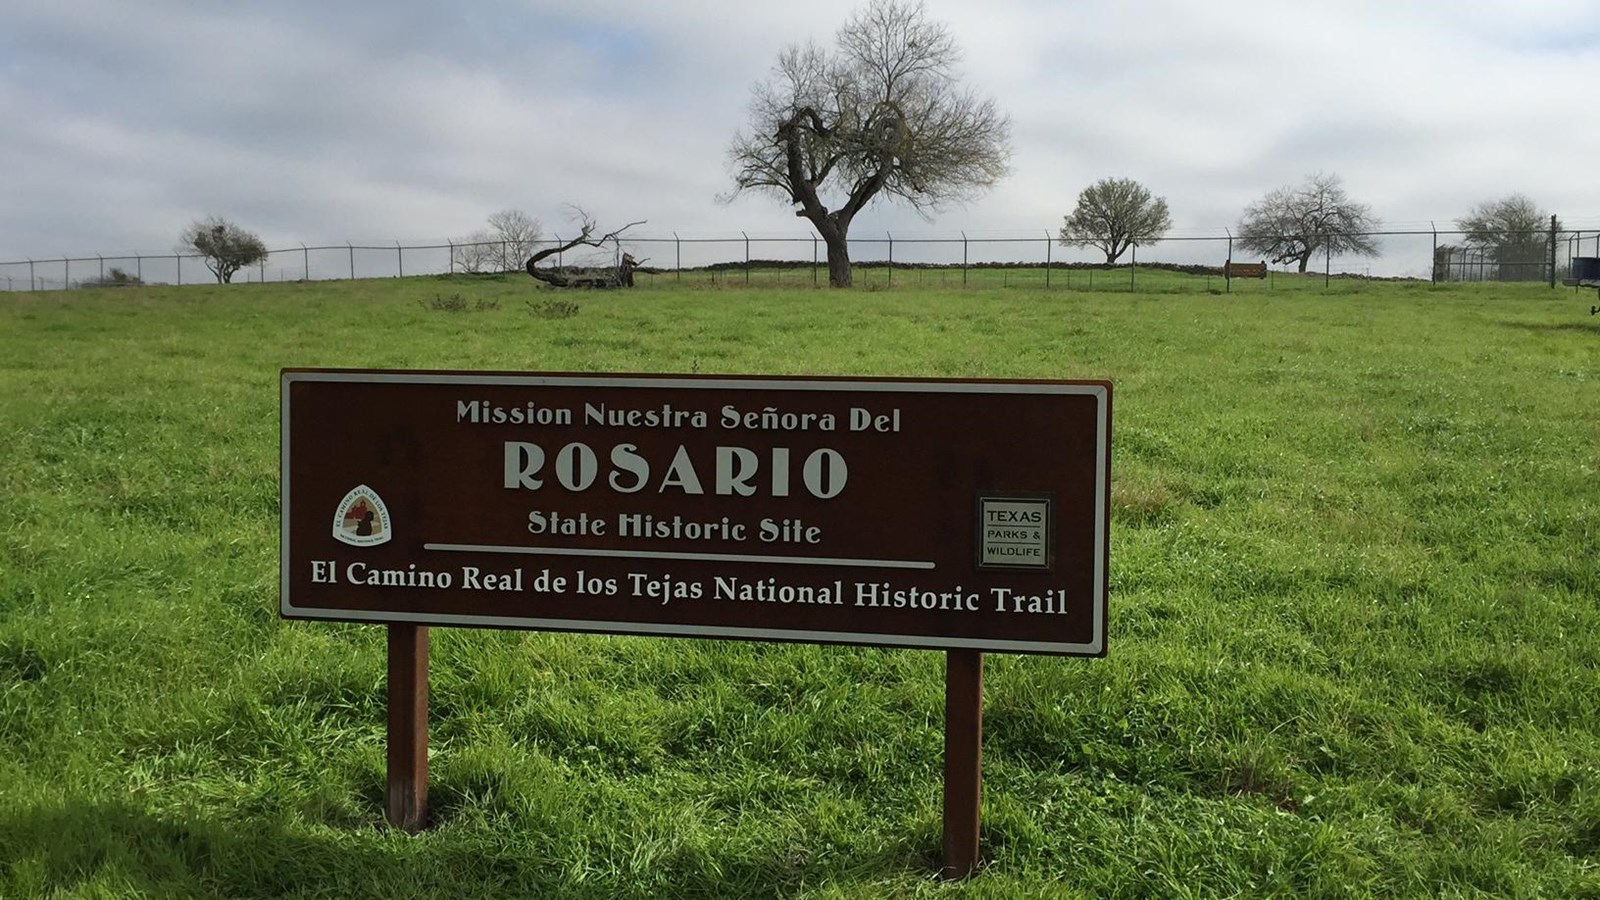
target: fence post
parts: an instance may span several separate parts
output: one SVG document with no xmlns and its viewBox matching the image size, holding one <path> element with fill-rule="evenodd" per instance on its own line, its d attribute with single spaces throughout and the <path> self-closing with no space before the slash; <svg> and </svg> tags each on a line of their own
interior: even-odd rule
<svg viewBox="0 0 1600 900">
<path fill-rule="evenodd" d="M 181 273 L 181 262 L 182 256 L 178 253 L 175 257 L 177 272 L 177 285 L 182 286 Z"/>
<path fill-rule="evenodd" d="M 309 281 L 309 254 L 305 245 L 301 242 L 303 253 L 303 281 Z"/>
<path fill-rule="evenodd" d="M 1050 288 L 1051 282 L 1052 254 L 1052 248 L 1053 242 L 1048 230 L 1046 232 L 1046 260 L 1045 283 L 1046 288 Z"/>
<path fill-rule="evenodd" d="M 819 258 L 818 237 L 814 234 L 811 239 L 813 244 L 813 286 L 816 287 L 818 283 L 818 264 Z"/>
<path fill-rule="evenodd" d="M 892 287 L 892 283 L 894 260 L 893 254 L 894 244 L 892 233 L 886 230 L 886 234 L 888 241 L 888 277 L 887 281 L 888 285 Z"/>
<path fill-rule="evenodd" d="M 1231 234 L 1231 229 L 1226 229 L 1228 234 L 1227 254 L 1224 267 L 1225 287 L 1225 292 L 1231 295 L 1231 259 L 1233 243 L 1233 238 Z"/>
<path fill-rule="evenodd" d="M 1557 253 L 1556 249 L 1557 229 L 1557 216 L 1552 214 L 1550 218 L 1549 245 L 1549 288 L 1554 289 L 1556 285 L 1556 263 Z"/>
<path fill-rule="evenodd" d="M 447 239 L 447 244 L 449 252 L 449 274 L 454 275 L 455 273 L 454 267 L 455 263 L 454 245 L 452 239 Z"/>
<path fill-rule="evenodd" d="M 105 280 L 105 276 L 104 259 L 102 255 L 97 254 L 97 258 L 99 262 L 99 278 L 101 283 L 103 284 Z"/>
<path fill-rule="evenodd" d="M 37 282 L 35 277 L 34 262 L 30 257 L 28 258 L 30 273 L 30 292 L 31 292 L 37 289 Z"/>
<path fill-rule="evenodd" d="M 963 255 L 962 270 L 962 285 L 966 288 L 968 281 L 967 271 L 968 265 L 968 239 L 963 229 L 962 232 Z"/>
<path fill-rule="evenodd" d="M 353 257 L 353 247 L 347 239 L 347 249 L 349 253 L 349 263 L 350 279 L 354 281 L 355 275 Z"/>
<path fill-rule="evenodd" d="M 1137 242 L 1130 244 L 1130 291 L 1136 291 L 1136 286 L 1135 280 L 1136 276 Z"/>
<path fill-rule="evenodd" d="M 1439 260 L 1438 253 L 1438 236 L 1436 224 L 1430 219 L 1430 228 L 1432 232 L 1432 254 L 1430 268 L 1431 274 L 1430 283 L 1436 285 L 1438 281 Z"/>
<path fill-rule="evenodd" d="M 1331 241 L 1325 245 L 1325 281 L 1324 286 L 1326 290 L 1329 286 L 1329 282 L 1331 274 Z"/>
<path fill-rule="evenodd" d="M 142 286 L 143 283 L 142 274 L 142 256 L 136 256 L 136 277 Z"/>
<path fill-rule="evenodd" d="M 563 256 L 564 258 L 564 252 L 558 249 L 557 255 L 558 259 L 557 266 L 559 267 L 564 265 Z M 562 242 L 557 232 L 554 236 L 558 247 L 561 247 Z"/>
<path fill-rule="evenodd" d="M 397 265 L 398 277 L 404 278 L 403 261 L 403 249 L 398 240 L 396 240 L 397 252 Z M 501 258 L 504 259 L 504 253 Z"/>
<path fill-rule="evenodd" d="M 745 285 L 748 286 L 750 279 L 750 251 L 748 235 L 744 231 L 740 231 L 744 242 L 745 253 L 744 278 Z"/>
<path fill-rule="evenodd" d="M 675 266 L 676 280 L 681 283 L 682 268 L 681 263 L 681 240 L 675 230 L 673 234 L 675 246 Z"/>
<path fill-rule="evenodd" d="M 70 290 L 71 286 L 70 277 L 70 259 L 65 256 L 63 257 L 64 271 L 64 290 Z"/>
<path fill-rule="evenodd" d="M 263 255 L 258 261 L 258 275 L 260 279 L 260 283 L 265 284 L 265 271 L 264 266 L 266 255 Z"/>
</svg>

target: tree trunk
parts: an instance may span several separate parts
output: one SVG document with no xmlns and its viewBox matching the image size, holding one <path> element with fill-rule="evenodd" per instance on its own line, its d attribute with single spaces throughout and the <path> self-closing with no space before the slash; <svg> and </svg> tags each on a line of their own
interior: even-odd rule
<svg viewBox="0 0 1600 900">
<path fill-rule="evenodd" d="M 819 207 L 814 206 L 795 214 L 809 220 L 826 246 L 830 288 L 847 288 L 852 286 L 853 280 L 848 247 L 848 232 L 850 217 L 838 213 L 830 215 Z"/>
<path fill-rule="evenodd" d="M 1309 259 L 1311 255 L 1311 251 L 1309 249 L 1298 258 L 1298 274 L 1306 274 Z"/>
<path fill-rule="evenodd" d="M 827 251 L 829 282 L 830 288 L 844 288 L 851 287 L 853 283 L 852 269 L 848 253 L 847 228 L 830 227 L 817 229 L 824 240 Z"/>
<path fill-rule="evenodd" d="M 539 281 L 557 287 L 615 288 L 621 286 L 634 287 L 633 271 L 640 263 L 627 253 L 620 253 L 618 265 L 614 267 L 558 267 L 550 269 L 539 269 L 537 263 L 551 256 L 555 256 L 580 245 L 600 248 L 609 240 L 620 250 L 619 235 L 635 225 L 644 224 L 643 220 L 630 223 L 597 239 L 591 238 L 596 226 L 591 218 L 579 208 L 583 223 L 579 236 L 565 243 L 559 243 L 533 253 L 526 262 L 525 269 L 530 276 Z"/>
</svg>

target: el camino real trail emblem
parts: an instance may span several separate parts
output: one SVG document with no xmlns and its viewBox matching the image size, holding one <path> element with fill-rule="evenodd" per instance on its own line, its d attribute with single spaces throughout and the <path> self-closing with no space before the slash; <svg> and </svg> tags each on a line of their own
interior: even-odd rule
<svg viewBox="0 0 1600 900">
<path fill-rule="evenodd" d="M 375 546 L 388 542 L 392 535 L 392 524 L 388 510 L 380 496 L 369 486 L 362 484 L 349 491 L 338 505 L 333 519 L 332 532 L 334 538 L 346 544 L 361 547 Z"/>
</svg>

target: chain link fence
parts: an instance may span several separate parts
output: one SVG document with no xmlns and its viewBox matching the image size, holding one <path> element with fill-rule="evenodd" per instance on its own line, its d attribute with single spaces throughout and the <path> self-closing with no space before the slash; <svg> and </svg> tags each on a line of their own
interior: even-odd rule
<svg viewBox="0 0 1600 900">
<path fill-rule="evenodd" d="M 1600 257 L 1600 226 L 1589 229 L 1552 229 L 1506 235 L 1494 246 L 1469 246 L 1462 231 L 1390 230 L 1371 233 L 1381 252 L 1373 258 L 1312 253 L 1304 270 L 1246 255 L 1231 235 L 1173 233 L 1154 244 L 1134 247 L 1112 265 L 1094 248 L 1063 246 L 1053 231 L 876 233 L 857 228 L 848 245 L 858 286 L 977 286 L 1056 287 L 1081 290 L 1217 290 L 1329 286 L 1334 283 L 1404 279 L 1435 283 L 1527 281 L 1555 285 L 1569 279 L 1575 258 Z M 638 286 L 750 285 L 801 286 L 827 283 L 826 248 L 814 234 L 754 235 L 742 232 L 735 235 L 626 234 L 606 248 L 577 248 L 545 261 L 559 265 L 609 265 L 628 252 L 640 263 L 634 277 Z M 565 242 L 557 232 L 545 240 L 512 245 L 507 241 L 325 245 L 273 249 L 261 263 L 237 271 L 233 282 L 289 282 L 519 271 L 526 254 Z M 159 255 L 100 255 L 0 261 L 0 291 L 45 291 L 107 286 L 216 283 L 202 256 L 172 253 Z M 1261 278 L 1226 277 L 1224 262 L 1269 262 Z"/>
</svg>

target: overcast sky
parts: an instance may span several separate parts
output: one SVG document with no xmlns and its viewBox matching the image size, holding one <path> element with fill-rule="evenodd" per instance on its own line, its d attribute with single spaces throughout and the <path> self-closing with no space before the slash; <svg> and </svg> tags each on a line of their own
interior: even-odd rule
<svg viewBox="0 0 1600 900">
<path fill-rule="evenodd" d="M 607 224 L 647 218 L 640 232 L 662 235 L 809 235 L 808 225 L 768 196 L 719 201 L 732 185 L 725 148 L 745 119 L 751 84 L 765 77 L 782 46 L 809 38 L 828 44 L 854 2 L 481 2 L 446 4 L 416 0 L 228 4 L 158 0 L 5 0 L 0 6 L 0 259 L 171 251 L 180 230 L 197 216 L 220 214 L 256 231 L 271 245 L 440 241 L 472 232 L 496 209 L 519 207 L 559 231 L 565 203 L 581 203 Z M 1317 171 L 1333 172 L 1389 226 L 1444 226 L 1480 201 L 1522 191 L 1570 225 L 1600 229 L 1600 116 L 1595 101 L 1600 65 L 1600 0 L 1330 0 L 1318 3 L 1151 0 L 1118 3 L 927 0 L 930 15 L 949 24 L 963 50 L 966 82 L 997 99 L 1013 120 L 1011 175 L 982 199 L 923 220 L 908 210 L 879 203 L 858 219 L 852 234 L 1040 233 L 1058 228 L 1081 188 L 1107 175 L 1136 178 L 1169 201 L 1176 234 L 1220 234 L 1255 197 Z"/>
</svg>

